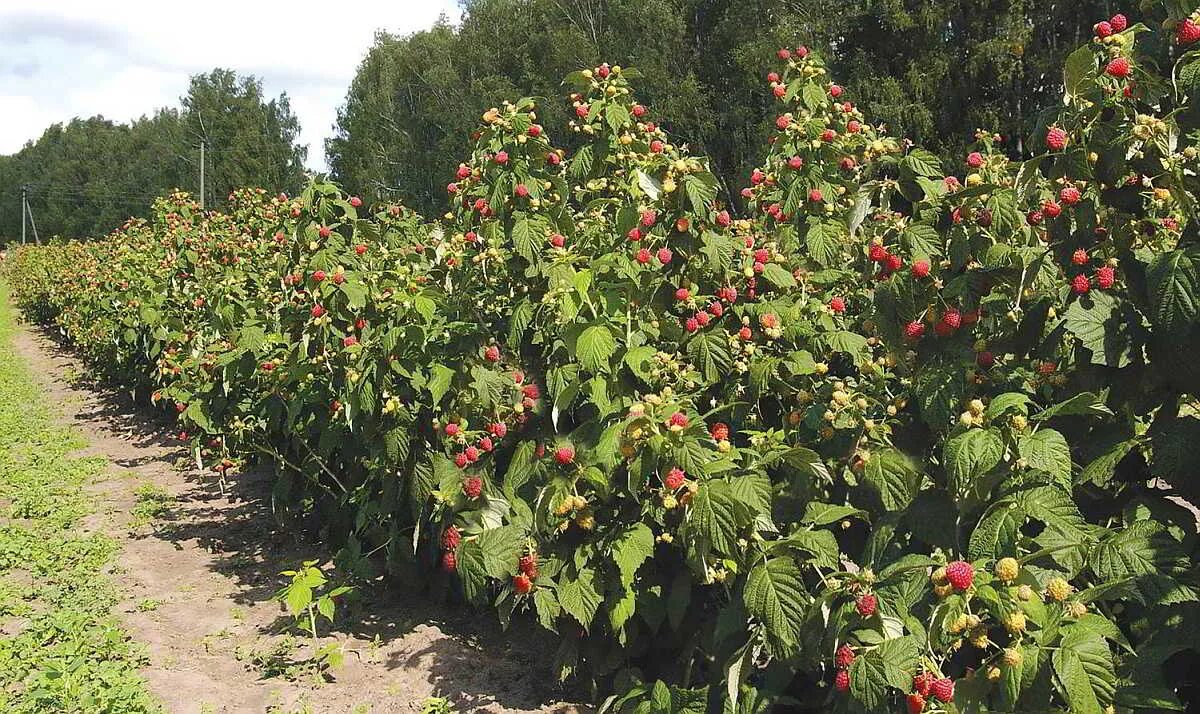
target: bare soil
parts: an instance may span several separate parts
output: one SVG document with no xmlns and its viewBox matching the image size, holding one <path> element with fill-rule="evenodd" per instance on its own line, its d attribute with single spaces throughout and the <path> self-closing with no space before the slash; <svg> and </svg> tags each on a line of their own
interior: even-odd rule
<svg viewBox="0 0 1200 714">
<path fill-rule="evenodd" d="M 266 662 L 272 650 L 282 652 L 282 660 L 303 660 L 312 647 L 303 635 L 288 646 L 288 617 L 271 597 L 283 582 L 278 573 L 305 559 L 329 556 L 320 545 L 281 529 L 269 510 L 269 477 L 252 473 L 237 477 L 223 493 L 215 479 L 189 466 L 187 450 L 168 436 L 165 426 L 121 396 L 81 382 L 82 366 L 46 335 L 24 326 L 15 336 L 15 346 L 60 412 L 60 419 L 84 435 L 90 445 L 79 456 L 104 456 L 111 465 L 91 487 L 96 509 L 84 524 L 118 539 L 123 548 L 111 575 L 125 597 L 117 611 L 131 637 L 145 646 L 149 664 L 142 670 L 152 691 L 170 712 L 419 712 L 429 696 L 446 697 L 456 712 L 581 712 L 589 709 L 558 700 L 571 696 L 556 685 L 545 654 L 555 645 L 528 623 L 515 623 L 509 633 L 501 633 L 494 614 L 434 603 L 394 582 L 373 583 L 324 641 L 344 644 L 346 661 L 322 684 L 308 671 L 298 677 L 278 676 Z M 137 489 L 150 485 L 171 496 L 167 512 L 152 520 L 136 517 Z"/>
</svg>

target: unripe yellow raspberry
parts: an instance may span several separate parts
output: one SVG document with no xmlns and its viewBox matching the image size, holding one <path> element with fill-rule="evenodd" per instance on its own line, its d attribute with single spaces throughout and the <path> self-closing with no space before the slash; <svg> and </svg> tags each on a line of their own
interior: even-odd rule
<svg viewBox="0 0 1200 714">
<path fill-rule="evenodd" d="M 953 592 L 953 587 L 948 583 L 940 585 L 934 585 L 933 591 L 936 596 L 940 598 L 944 598 L 948 596 Z"/>
<path fill-rule="evenodd" d="M 998 579 L 1005 583 L 1011 582 L 1017 578 L 1019 574 L 1019 564 L 1016 559 L 1010 557 L 1006 557 L 999 560 L 995 567 L 995 574 Z"/>
<path fill-rule="evenodd" d="M 1017 591 L 1017 597 L 1022 601 L 1030 601 L 1035 593 L 1029 585 L 1020 585 Z"/>
<path fill-rule="evenodd" d="M 1066 607 L 1066 611 L 1068 615 L 1074 618 L 1078 618 L 1087 613 L 1087 607 L 1085 603 L 1078 601 L 1071 601 Z"/>
<path fill-rule="evenodd" d="M 946 573 L 946 569 L 944 566 L 936 569 L 931 575 L 931 581 L 936 585 L 946 584 L 947 580 Z"/>
<path fill-rule="evenodd" d="M 968 625 L 966 614 L 960 614 L 951 622 L 949 629 L 952 634 L 958 634 L 967 629 Z"/>
<path fill-rule="evenodd" d="M 966 616 L 966 623 L 967 627 L 973 629 L 979 627 L 981 623 L 981 618 L 975 614 L 971 614 Z"/>
<path fill-rule="evenodd" d="M 1001 671 L 998 667 L 994 666 L 989 666 L 986 673 L 987 679 L 990 681 L 996 681 L 1000 679 L 1002 675 Z"/>
<path fill-rule="evenodd" d="M 1005 648 L 1003 655 L 1003 662 L 1010 667 L 1019 667 L 1023 662 L 1023 654 L 1019 649 L 1013 648 Z"/>
<path fill-rule="evenodd" d="M 1047 582 L 1046 591 L 1049 598 L 1057 602 L 1061 602 L 1065 601 L 1072 591 L 1071 585 L 1065 580 L 1059 577 L 1053 577 Z"/>
<path fill-rule="evenodd" d="M 1023 612 L 1018 611 L 1009 614 L 1005 619 L 1004 625 L 1007 631 L 1011 634 L 1019 634 L 1025 631 L 1027 623 L 1026 618 Z"/>
<path fill-rule="evenodd" d="M 988 631 L 986 627 L 981 626 L 974 629 L 970 632 L 969 640 L 972 645 L 973 646 L 979 649 L 986 649 L 990 641 L 988 635 Z"/>
</svg>

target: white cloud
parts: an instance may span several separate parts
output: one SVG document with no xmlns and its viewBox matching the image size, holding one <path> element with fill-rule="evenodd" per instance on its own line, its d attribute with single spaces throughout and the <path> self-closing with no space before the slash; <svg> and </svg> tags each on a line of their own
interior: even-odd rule
<svg viewBox="0 0 1200 714">
<path fill-rule="evenodd" d="M 323 145 L 355 71 L 378 29 L 402 35 L 431 26 L 443 12 L 454 21 L 458 14 L 456 0 L 363 0 L 341 4 L 298 2 L 288 3 L 212 0 L 195 8 L 157 1 L 97 2 L 93 0 L 44 0 L 31 4 L 3 3 L 0 12 L 0 154 L 15 152 L 53 123 L 99 114 L 124 122 L 165 106 L 177 106 L 190 75 L 221 67 L 259 76 L 270 97 L 286 91 L 302 126 L 300 141 L 309 147 L 308 166 L 321 171 L 325 168 Z"/>
</svg>

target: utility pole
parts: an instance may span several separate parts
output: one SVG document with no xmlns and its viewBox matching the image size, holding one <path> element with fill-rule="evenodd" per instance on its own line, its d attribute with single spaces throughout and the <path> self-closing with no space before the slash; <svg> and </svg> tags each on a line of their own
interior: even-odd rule
<svg viewBox="0 0 1200 714">
<path fill-rule="evenodd" d="M 205 150 L 206 142 L 202 139 L 200 143 L 200 171 L 199 182 L 200 204 L 201 210 L 204 210 L 205 204 Z"/>
<path fill-rule="evenodd" d="M 26 208 L 27 204 L 26 199 L 27 186 L 22 184 L 21 189 L 21 239 L 22 244 L 25 244 L 26 240 Z"/>
<path fill-rule="evenodd" d="M 39 238 L 33 213 L 26 200 L 25 212 L 28 213 L 29 222 L 32 229 L 35 242 L 40 246 L 40 238 Z"/>
</svg>

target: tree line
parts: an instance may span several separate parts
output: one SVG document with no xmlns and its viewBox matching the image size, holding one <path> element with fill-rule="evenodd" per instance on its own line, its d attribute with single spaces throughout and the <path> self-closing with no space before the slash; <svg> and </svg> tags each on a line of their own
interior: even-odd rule
<svg viewBox="0 0 1200 714">
<path fill-rule="evenodd" d="M 1042 112 L 1055 105 L 1065 51 L 1091 36 L 1090 20 L 1120 11 L 1113 3 L 1003 0 L 506 0 L 463 0 L 457 24 L 444 18 L 432 28 L 404 36 L 379 32 L 354 76 L 325 149 L 333 179 L 369 200 L 403 200 L 425 213 L 445 210 L 445 186 L 467 149 L 477 114 L 513 96 L 556 96 L 565 74 L 604 61 L 639 68 L 638 91 L 670 132 L 697 153 L 711 157 L 726 200 L 733 206 L 775 118 L 762 90 L 761 60 L 781 46 L 805 45 L 829 59 L 833 75 L 847 80 L 848 94 L 893 135 L 907 137 L 953 161 L 980 127 L 1000 133 L 1014 157 L 1023 153 L 1022 137 L 1038 126 Z M 206 139 L 207 198 L 214 202 L 239 185 L 290 191 L 302 181 L 305 149 L 295 143 L 300 127 L 285 94 L 269 99 L 256 78 L 217 70 L 193 78 L 179 109 L 163 109 L 127 125 L 95 117 L 55 125 L 15 155 L 0 157 L 0 232 L 11 233 L 20 226 L 19 185 L 30 184 L 30 202 L 42 233 L 82 236 L 106 233 L 130 215 L 143 214 L 153 196 L 176 187 L 197 188 L 200 141 Z M 559 144 L 573 144 L 564 131 L 570 106 L 547 100 L 538 111 Z"/>
<path fill-rule="evenodd" d="M 201 159 L 200 144 L 204 142 L 205 198 L 210 205 L 220 204 L 235 186 L 265 186 L 277 190 L 293 190 L 303 183 L 306 148 L 295 143 L 300 126 L 285 93 L 273 98 L 265 97 L 260 80 L 221 68 L 192 77 L 179 108 L 163 108 L 126 124 L 95 116 L 55 124 L 15 154 L 0 157 L 0 235 L 10 240 L 19 238 L 21 222 L 21 190 L 23 186 L 40 236 L 58 235 L 81 237 L 104 235 L 132 216 L 146 215 L 154 197 L 179 187 L 197 194 Z"/>
</svg>

